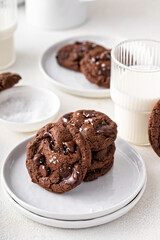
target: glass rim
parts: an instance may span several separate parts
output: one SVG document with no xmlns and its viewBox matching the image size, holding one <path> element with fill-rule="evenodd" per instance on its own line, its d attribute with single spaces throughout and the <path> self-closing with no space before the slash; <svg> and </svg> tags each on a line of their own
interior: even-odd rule
<svg viewBox="0 0 160 240">
<path fill-rule="evenodd" d="M 145 72 L 147 73 L 160 72 L 160 67 L 157 69 L 147 69 L 149 70 L 145 69 L 144 70 L 142 69 L 137 69 L 126 65 L 117 60 L 115 56 L 115 52 L 116 48 L 120 46 L 125 43 L 137 42 L 141 42 L 145 41 L 143 42 L 158 43 L 160 46 L 160 42 L 159 40 L 145 39 L 131 39 L 129 40 L 125 40 L 121 42 L 114 47 L 112 48 L 111 53 L 111 60 L 113 60 L 116 64 L 120 66 L 121 68 L 126 69 L 130 71 L 136 72 L 140 72 L 144 73 Z"/>
</svg>

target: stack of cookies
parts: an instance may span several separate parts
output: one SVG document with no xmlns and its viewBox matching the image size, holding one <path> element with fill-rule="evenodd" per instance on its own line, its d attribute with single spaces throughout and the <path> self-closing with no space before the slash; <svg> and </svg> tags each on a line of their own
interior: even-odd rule
<svg viewBox="0 0 160 240">
<path fill-rule="evenodd" d="M 103 47 L 92 42 L 86 41 L 80 42 L 76 42 L 65 46 L 61 48 L 58 52 L 56 57 L 59 64 L 60 65 L 68 69 L 81 72 L 85 75 L 86 79 L 88 80 L 92 83 L 102 87 L 109 88 L 110 86 L 110 80 L 111 58 L 111 50 Z"/>
<path fill-rule="evenodd" d="M 71 190 L 81 184 L 82 181 L 89 181 L 94 180 L 108 172 L 113 165 L 115 148 L 115 144 L 114 144 L 117 134 L 117 125 L 107 116 L 103 113 L 92 110 L 81 110 L 73 113 L 66 114 L 59 119 L 57 123 L 52 123 L 48 124 L 38 131 L 34 139 L 29 142 L 27 146 L 27 154 L 26 165 L 31 178 L 33 182 L 38 184 L 47 190 L 57 193 L 63 193 Z"/>
</svg>

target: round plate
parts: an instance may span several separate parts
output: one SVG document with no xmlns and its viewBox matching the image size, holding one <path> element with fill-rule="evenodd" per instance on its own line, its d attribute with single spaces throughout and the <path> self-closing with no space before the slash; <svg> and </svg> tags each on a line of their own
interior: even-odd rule
<svg viewBox="0 0 160 240">
<path fill-rule="evenodd" d="M 84 228 L 92 227 L 104 224 L 112 221 L 122 216 L 132 209 L 138 202 L 141 198 L 145 190 L 146 186 L 146 180 L 145 183 L 142 189 L 141 190 L 133 200 L 127 205 L 119 210 L 114 212 L 114 213 L 109 214 L 102 217 L 97 218 L 88 220 L 76 221 L 65 221 L 48 218 L 43 217 L 33 213 L 27 210 L 17 203 L 7 192 L 3 186 L 3 188 L 6 194 L 6 195 L 15 208 L 25 216 L 32 220 L 40 223 L 46 225 L 61 228 L 69 228 L 73 229 Z"/>
<path fill-rule="evenodd" d="M 52 121 L 56 116 L 59 110 L 60 106 L 60 101 L 58 97 L 54 93 L 47 89 L 30 86 L 17 86 L 12 88 L 11 88 L 1 92 L 0 97 L 0 123 L 4 124 L 8 129 L 19 132 L 29 132 L 34 131 L 39 129 L 46 124 Z"/>
<path fill-rule="evenodd" d="M 12 151 L 7 158 L 4 163 L 2 172 L 2 176 L 6 190 L 11 196 L 16 201 L 25 208 L 41 216 L 65 220 L 76 220 L 96 218 L 113 212 L 123 207 L 131 201 L 136 196 L 143 186 L 146 178 L 146 171 L 144 163 L 139 154 L 127 143 L 119 137 L 116 142 L 116 149 L 114 165 L 110 172 L 94 181 L 85 183 L 84 182 L 79 186 L 71 191 L 63 194 L 57 194 L 49 192 L 39 186 L 39 185 L 32 183 L 26 168 L 26 146 L 31 137 L 21 143 L 16 147 Z"/>
<path fill-rule="evenodd" d="M 85 97 L 102 98 L 106 97 L 110 97 L 110 89 L 103 88 L 89 82 L 82 73 L 70 70 L 67 69 L 62 67 L 57 63 L 56 56 L 57 51 L 63 46 L 72 43 L 76 41 L 83 41 L 85 40 L 92 41 L 103 46 L 107 48 L 112 48 L 116 45 L 121 41 L 125 39 L 117 39 L 105 36 L 97 36 L 87 35 L 85 36 L 78 36 L 70 38 L 68 38 L 53 45 L 46 50 L 43 54 L 40 61 L 40 68 L 43 74 L 47 80 L 48 80 L 54 85 L 60 89 L 71 94 L 72 94 Z"/>
</svg>

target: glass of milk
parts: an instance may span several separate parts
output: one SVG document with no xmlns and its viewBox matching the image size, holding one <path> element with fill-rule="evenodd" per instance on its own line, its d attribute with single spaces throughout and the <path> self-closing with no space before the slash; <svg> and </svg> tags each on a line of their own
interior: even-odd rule
<svg viewBox="0 0 160 240">
<path fill-rule="evenodd" d="M 111 96 L 113 101 L 115 105 L 115 120 L 118 126 L 118 131 L 120 136 L 127 141 L 137 145 L 149 145 L 148 134 L 148 121 L 150 113 L 154 105 L 160 98 L 160 41 L 140 40 L 128 40 L 130 41 L 125 41 L 116 46 L 112 51 L 111 84 Z"/>
<path fill-rule="evenodd" d="M 15 59 L 14 41 L 13 38 L 14 31 L 16 30 L 17 20 L 17 0 L 0 0 L 0 70 L 7 68 L 14 63 Z"/>
</svg>

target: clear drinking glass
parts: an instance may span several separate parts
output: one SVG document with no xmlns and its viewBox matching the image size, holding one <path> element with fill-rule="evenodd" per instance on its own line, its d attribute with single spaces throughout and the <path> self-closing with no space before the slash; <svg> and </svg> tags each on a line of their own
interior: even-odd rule
<svg viewBox="0 0 160 240">
<path fill-rule="evenodd" d="M 117 122 L 119 135 L 126 140 L 134 144 L 141 145 L 149 145 L 148 134 L 148 121 L 150 113 L 154 105 L 160 97 L 160 41 L 142 40 L 128 40 L 130 41 L 125 41 L 116 46 L 112 51 L 111 84 L 111 96 L 113 101 L 115 105 L 115 121 Z"/>
<path fill-rule="evenodd" d="M 17 25 L 17 0 L 0 0 L 0 70 L 1 70 L 8 67 L 14 63 L 15 59 L 15 55 L 14 44 L 13 35 Z"/>
</svg>

